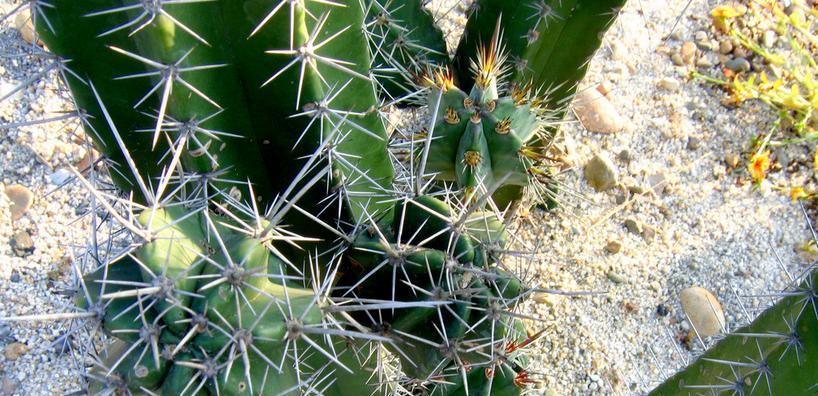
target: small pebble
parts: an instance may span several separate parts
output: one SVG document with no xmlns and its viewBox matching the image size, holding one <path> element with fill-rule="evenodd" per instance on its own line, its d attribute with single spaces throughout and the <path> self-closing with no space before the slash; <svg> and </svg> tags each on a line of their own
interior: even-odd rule
<svg viewBox="0 0 818 396">
<path fill-rule="evenodd" d="M 764 46 L 769 48 L 774 46 L 777 39 L 777 35 L 775 31 L 771 30 L 768 30 L 764 32 L 762 40 L 764 45 Z"/>
<path fill-rule="evenodd" d="M 728 54 L 733 51 L 733 45 L 731 41 L 729 40 L 721 40 L 719 43 L 719 52 L 722 54 Z"/>
<path fill-rule="evenodd" d="M 663 89 L 673 92 L 678 91 L 681 85 L 677 79 L 669 78 L 662 78 L 657 82 L 657 86 Z"/>
<path fill-rule="evenodd" d="M 740 156 L 734 153 L 729 153 L 725 155 L 725 157 L 724 161 L 726 165 L 733 169 L 737 168 L 740 162 Z"/>
<path fill-rule="evenodd" d="M 615 166 L 609 158 L 602 154 L 597 154 L 585 165 L 584 172 L 584 177 L 593 188 L 598 192 L 608 190 L 616 184 L 618 180 L 618 173 Z"/>
<path fill-rule="evenodd" d="M 621 251 L 621 247 L 622 247 L 621 243 L 617 241 L 609 241 L 606 246 L 605 249 L 608 253 L 613 254 L 619 253 Z"/>
<path fill-rule="evenodd" d="M 668 185 L 666 177 L 663 172 L 659 172 L 648 177 L 647 180 L 650 187 L 656 195 L 660 195 L 665 192 L 667 185 Z"/>
<path fill-rule="evenodd" d="M 712 293 L 702 287 L 694 286 L 683 290 L 680 294 L 680 298 L 683 310 L 698 333 L 702 337 L 707 337 L 721 333 L 725 325 L 725 317 L 720 303 Z"/>
<path fill-rule="evenodd" d="M 688 139 L 687 146 L 686 146 L 688 150 L 694 151 L 700 148 L 700 141 L 701 140 L 696 137 L 689 137 Z"/>
<path fill-rule="evenodd" d="M 735 58 L 746 58 L 750 56 L 750 51 L 747 49 L 741 46 L 735 46 L 733 50 L 733 54 Z"/>
<path fill-rule="evenodd" d="M 17 283 L 20 282 L 21 278 L 21 277 L 18 271 L 16 270 L 12 270 L 9 280 L 13 283 Z"/>
<path fill-rule="evenodd" d="M 11 202 L 10 208 L 12 220 L 17 220 L 21 218 L 31 206 L 34 200 L 34 195 L 31 190 L 24 186 L 19 184 L 14 184 L 6 187 L 4 192 Z"/>
<path fill-rule="evenodd" d="M 25 354 L 29 351 L 29 347 L 25 344 L 18 342 L 14 342 L 7 345 L 4 350 L 4 354 L 5 358 L 12 361 L 16 360 L 20 357 Z"/>
<path fill-rule="evenodd" d="M 751 66 L 750 62 L 746 59 L 742 57 L 736 58 L 725 63 L 725 67 L 730 70 L 736 72 L 746 72 L 750 70 Z"/>
<path fill-rule="evenodd" d="M 645 188 L 639 185 L 629 185 L 627 188 L 630 193 L 635 195 L 639 194 L 643 194 L 646 190 Z"/>
<path fill-rule="evenodd" d="M 57 185 L 55 186 L 60 186 L 64 184 L 73 176 L 69 170 L 62 168 L 54 172 L 49 175 L 49 178 L 52 184 Z"/>
<path fill-rule="evenodd" d="M 630 218 L 624 221 L 624 225 L 630 232 L 634 234 L 641 235 L 642 231 L 642 227 L 641 223 L 634 219 Z"/>
<path fill-rule="evenodd" d="M 30 234 L 26 231 L 20 231 L 13 235 L 10 242 L 12 249 L 16 255 L 20 257 L 24 257 L 30 255 L 35 250 L 33 241 Z"/>
<path fill-rule="evenodd" d="M 697 49 L 696 44 L 690 41 L 686 41 L 682 46 L 680 50 L 680 55 L 682 59 L 684 64 L 693 64 Z"/>
<path fill-rule="evenodd" d="M 4 396 L 12 396 L 16 390 L 18 386 L 17 382 L 10 378 L 6 377 L 2 377 L 0 380 L 0 389 L 2 392 L 1 394 Z"/>
<path fill-rule="evenodd" d="M 716 61 L 709 56 L 700 56 L 696 61 L 696 66 L 703 68 L 708 68 L 714 66 L 715 62 Z"/>
<path fill-rule="evenodd" d="M 682 66 L 685 64 L 683 59 L 680 54 L 676 53 L 672 53 L 674 54 L 671 54 L 670 58 L 674 65 L 678 66 Z"/>
<path fill-rule="evenodd" d="M 627 163 L 634 159 L 633 154 L 630 150 L 626 148 L 620 151 L 617 157 L 620 160 Z"/>
<path fill-rule="evenodd" d="M 699 44 L 704 43 L 708 41 L 708 36 L 706 32 L 700 30 L 695 33 L 694 37 L 695 41 Z"/>
<path fill-rule="evenodd" d="M 14 19 L 14 24 L 15 28 L 19 31 L 23 40 L 30 44 L 33 44 L 36 36 L 36 32 L 31 18 L 30 11 L 28 7 L 27 7 L 17 12 Z"/>
<path fill-rule="evenodd" d="M 0 322 L 0 344 L 6 344 L 14 341 L 15 340 L 11 332 L 11 326 L 6 322 Z"/>
<path fill-rule="evenodd" d="M 615 272 L 611 271 L 607 273 L 607 277 L 608 279 L 616 284 L 621 284 L 625 282 L 626 280 L 623 276 Z"/>
<path fill-rule="evenodd" d="M 574 103 L 573 108 L 582 124 L 588 131 L 602 133 L 615 133 L 621 131 L 624 127 L 624 120 L 619 114 L 614 105 L 601 93 L 596 89 L 585 89 L 577 94 Z"/>
<path fill-rule="evenodd" d="M 643 225 L 643 230 L 641 234 L 643 238 L 648 244 L 652 243 L 655 238 L 656 232 L 654 228 L 652 226 L 648 225 Z"/>
<path fill-rule="evenodd" d="M 607 82 L 602 82 L 596 86 L 597 91 L 598 91 L 602 94 L 607 96 L 613 89 L 611 83 Z"/>
<path fill-rule="evenodd" d="M 681 40 L 682 38 L 682 36 L 681 29 L 676 29 L 668 36 L 670 39 L 677 40 Z"/>
</svg>

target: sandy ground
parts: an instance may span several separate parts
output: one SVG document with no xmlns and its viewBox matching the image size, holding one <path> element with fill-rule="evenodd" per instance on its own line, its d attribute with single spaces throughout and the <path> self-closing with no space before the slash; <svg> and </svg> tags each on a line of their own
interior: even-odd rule
<svg viewBox="0 0 818 396">
<path fill-rule="evenodd" d="M 539 235 L 545 245 L 532 268 L 541 287 L 606 293 L 591 297 L 538 296 L 526 309 L 543 319 L 530 327 L 545 331 L 533 354 L 535 378 L 541 379 L 532 395 L 641 394 L 693 358 L 703 345 L 695 338 L 688 349 L 677 340 L 690 331 L 677 297 L 682 289 L 696 285 L 709 289 L 723 304 L 728 329 L 747 321 L 754 308 L 770 301 L 746 297 L 781 288 L 786 280 L 773 250 L 788 268 L 797 269 L 802 261 L 794 250 L 809 234 L 797 206 L 781 193 L 737 185 L 737 176 L 724 163 L 725 154 L 743 152 L 747 141 L 771 120 L 772 114 L 754 108 L 735 110 L 720 106 L 721 92 L 683 78 L 685 68 L 674 66 L 667 55 L 708 25 L 705 17 L 717 0 L 695 0 L 676 26 L 674 38 L 664 40 L 685 6 L 685 2 L 632 0 L 608 35 L 583 87 L 592 89 L 602 82 L 612 91 L 607 96 L 626 122 L 625 130 L 612 134 L 590 133 L 573 120 L 564 127 L 566 152 L 574 167 L 565 172 L 562 209 L 549 213 L 533 210 L 523 220 L 518 235 L 530 240 Z M 87 195 L 76 185 L 56 190 L 69 164 L 77 165 L 86 153 L 72 124 L 54 123 L 0 131 L 0 316 L 49 312 L 68 302 L 59 294 L 70 276 L 73 246 L 81 244 L 85 234 L 84 221 L 75 221 L 87 205 Z M 75 389 L 77 379 L 72 358 L 51 344 L 63 331 L 58 323 L 30 323 L 8 327 L 0 324 L 0 346 L 5 350 L 15 343 L 25 344 L 27 351 L 20 356 L 0 355 L 0 394 L 37 395 L 61 394 Z M 47 117 L 64 108 L 52 84 L 40 83 L 0 103 L 0 124 Z M 8 20 L 0 31 L 0 79 L 0 96 L 48 64 L 15 56 L 26 44 Z M 619 173 L 620 186 L 598 194 L 583 179 L 582 166 L 598 152 L 610 157 Z M 34 203 L 21 219 L 11 220 L 10 201 L 1 191 L 17 183 L 34 192 Z M 35 251 L 19 255 L 10 243 L 21 231 L 31 235 Z M 630 232 L 624 225 L 627 219 L 651 226 L 656 235 L 651 239 Z M 649 185 L 649 178 L 660 173 L 666 182 L 662 193 L 632 194 Z M 659 88 L 662 79 L 678 81 L 678 89 Z M 612 240 L 621 244 L 621 251 L 611 254 L 605 249 Z M 665 317 L 656 314 L 660 305 L 669 312 Z M 622 160 L 621 151 L 628 150 L 630 161 Z"/>
</svg>

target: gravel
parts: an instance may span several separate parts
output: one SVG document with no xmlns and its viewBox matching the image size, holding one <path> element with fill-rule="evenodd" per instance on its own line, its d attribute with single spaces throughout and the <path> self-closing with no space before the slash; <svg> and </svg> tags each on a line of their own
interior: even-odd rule
<svg viewBox="0 0 818 396">
<path fill-rule="evenodd" d="M 539 238 L 543 244 L 529 272 L 537 285 L 552 290 L 605 292 L 589 296 L 538 294 L 523 308 L 543 321 L 529 323 L 532 330 L 545 330 L 534 348 L 532 378 L 540 380 L 535 395 L 641 394 L 689 362 L 703 347 L 698 339 L 691 341 L 679 300 L 681 290 L 697 285 L 711 291 L 722 304 L 728 330 L 748 321 L 747 312 L 770 301 L 740 296 L 759 294 L 782 288 L 786 280 L 773 251 L 791 271 L 806 261 L 795 250 L 809 235 L 799 209 L 788 198 L 764 185 L 759 190 L 736 182 L 738 169 L 725 165 L 725 157 L 744 151 L 744 143 L 775 116 L 764 109 L 728 109 L 720 106 L 721 92 L 682 77 L 699 54 L 692 42 L 700 39 L 695 32 L 708 28 L 707 15 L 717 0 L 694 1 L 672 35 L 671 28 L 687 2 L 657 1 L 631 1 L 611 30 L 581 89 L 593 89 L 604 83 L 608 98 L 626 122 L 624 130 L 609 134 L 587 133 L 576 120 L 565 124 L 563 146 L 574 168 L 565 170 L 561 209 L 547 214 L 537 209 L 523 214 L 517 234 L 526 242 Z M 35 194 L 32 205 L 19 219 L 12 220 L 10 199 L 0 194 L 0 316 L 56 312 L 69 302 L 60 292 L 71 278 L 71 259 L 87 233 L 77 208 L 87 207 L 88 196 L 76 183 L 56 188 L 70 177 L 65 168 L 81 163 L 87 152 L 75 123 L 58 122 L 0 132 L 0 193 L 9 185 L 23 185 Z M 76 358 L 51 345 L 63 332 L 63 324 L 33 322 L 0 326 L 0 350 L 14 344 L 15 360 L 0 355 L 0 390 L 20 395 L 60 395 L 77 388 Z M 54 84 L 40 82 L 0 103 L 0 123 L 45 118 L 67 107 Z M 597 192 L 583 178 L 582 165 L 602 151 L 608 152 L 623 181 L 609 191 Z M 27 57 L 0 57 L 0 95 L 4 94 L 48 62 Z M 0 54 L 27 52 L 23 39 L 6 21 L 0 31 Z M 21 231 L 32 237 L 33 251 L 24 258 L 15 253 L 10 240 Z M 465 5 L 447 0 L 446 6 L 456 5 L 446 28 L 462 24 Z M 625 220 L 631 220 L 655 232 L 651 238 L 627 231 Z M 650 176 L 662 174 L 663 192 L 658 194 Z M 625 184 L 652 187 L 639 192 L 631 192 Z M 700 144 L 695 150 L 686 149 L 694 136 Z M 457 33 L 449 34 L 450 45 L 456 42 Z M 9 0 L 2 0 L 0 7 L 9 10 Z"/>
<path fill-rule="evenodd" d="M 62 309 L 68 302 L 60 292 L 67 287 L 71 277 L 70 263 L 73 256 L 73 247 L 84 242 L 86 233 L 83 221 L 77 221 L 76 209 L 86 200 L 86 193 L 78 186 L 70 185 L 58 190 L 49 177 L 56 169 L 78 162 L 85 154 L 81 135 L 72 123 L 53 122 L 36 126 L 0 130 L 0 302 L 0 316 L 47 313 Z M 25 322 L 0 325 L 0 393 L 20 395 L 43 395 L 62 394 L 75 389 L 79 378 L 75 369 L 78 360 L 69 354 L 60 354 L 52 345 L 64 331 L 64 323 L 50 322 Z M 0 124 L 53 117 L 56 112 L 68 109 L 68 105 L 55 91 L 54 83 L 38 82 L 0 102 Z M 7 94 L 21 82 L 46 66 L 48 60 L 16 56 L 2 56 L 0 60 L 0 96 Z M 0 54 L 19 54 L 31 51 L 16 30 L 9 27 L 10 21 L 6 21 L 0 31 Z M 12 216 L 13 201 L 5 194 L 6 188 L 19 189 L 16 184 L 33 193 L 33 200 L 21 217 Z M 11 5 L 4 1 L 0 6 L 7 11 Z"/>
<path fill-rule="evenodd" d="M 790 271 L 805 268 L 808 260 L 797 253 L 797 247 L 811 237 L 799 207 L 765 182 L 758 190 L 749 183 L 736 183 L 741 169 L 726 166 L 725 157 L 733 165 L 735 153 L 745 151 L 749 139 L 769 126 L 776 114 L 762 107 L 726 108 L 720 104 L 723 93 L 701 82 L 684 78 L 698 54 L 691 42 L 697 39 L 695 31 L 709 28 L 709 12 L 719 1 L 693 1 L 671 36 L 670 30 L 688 2 L 652 1 L 630 1 L 606 37 L 606 46 L 597 54 L 581 89 L 596 89 L 601 83 L 613 90 L 606 96 L 628 122 L 623 131 L 613 134 L 588 133 L 577 120 L 563 127 L 566 151 L 575 167 L 565 171 L 561 210 L 554 213 L 531 211 L 519 233 L 529 240 L 538 235 L 547 242 L 536 263 L 535 278 L 541 287 L 571 291 L 598 291 L 606 294 L 590 297 L 552 296 L 534 299 L 526 308 L 544 320 L 530 323 L 532 330 L 546 329 L 533 357 L 535 369 L 542 376 L 536 394 L 582 395 L 643 394 L 696 357 L 704 347 L 691 333 L 680 303 L 680 291 L 697 285 L 713 293 L 723 306 L 728 330 L 739 327 L 770 300 L 747 297 L 782 289 L 788 281 L 775 254 Z M 635 194 L 625 186 L 597 193 L 583 177 L 582 166 L 601 152 L 622 153 L 614 161 L 622 179 L 653 186 L 651 175 L 662 175 L 664 190 Z M 624 226 L 633 222 L 656 231 L 652 242 Z M 610 254 L 610 241 L 618 242 L 617 254 Z M 666 49 L 677 56 L 676 65 Z"/>
</svg>

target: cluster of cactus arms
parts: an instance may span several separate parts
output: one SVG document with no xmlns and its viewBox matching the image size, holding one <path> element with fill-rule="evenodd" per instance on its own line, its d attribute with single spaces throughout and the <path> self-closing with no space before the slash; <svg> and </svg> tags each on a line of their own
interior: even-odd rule
<svg viewBox="0 0 818 396">
<path fill-rule="evenodd" d="M 94 219 L 89 247 L 76 263 L 75 309 L 61 313 L 12 317 L 5 320 L 70 320 L 76 349 L 91 367 L 85 374 L 87 392 L 95 394 L 225 395 L 337 394 L 519 395 L 537 378 L 528 368 L 527 348 L 541 333 L 528 333 L 519 304 L 536 289 L 519 274 L 520 243 L 509 230 L 514 215 L 508 209 L 530 192 L 552 200 L 556 184 L 547 165 L 548 126 L 582 76 L 588 57 L 624 1 L 478 1 L 457 56 L 452 61 L 431 15 L 418 0 L 32 0 L 27 3 L 51 61 L 72 93 L 77 118 L 98 150 L 107 176 L 76 170 L 75 179 L 90 190 L 93 215 L 110 219 L 107 232 Z M 421 133 L 408 139 L 390 140 L 385 112 L 395 104 L 429 105 L 430 121 Z M 520 45 L 517 34 L 532 22 L 541 37 Z M 410 144 L 410 158 L 400 161 L 393 153 Z M 457 69 L 468 57 L 472 63 L 467 73 Z M 529 76 L 511 67 L 525 61 Z M 470 86 L 469 93 L 456 87 L 455 80 Z M 564 95 L 559 101 L 535 92 Z M 530 18 L 507 12 L 511 5 Z M 546 53 L 544 48 L 557 45 L 563 49 Z M 119 191 L 107 188 L 108 176 Z"/>
<path fill-rule="evenodd" d="M 655 396 L 711 394 L 716 395 L 813 395 L 818 393 L 818 359 L 815 355 L 818 351 L 818 269 L 813 265 L 800 276 L 794 277 L 790 289 L 770 297 L 782 297 L 779 301 L 763 312 L 750 324 L 727 335 L 684 370 L 676 374 L 649 394 Z"/>
</svg>

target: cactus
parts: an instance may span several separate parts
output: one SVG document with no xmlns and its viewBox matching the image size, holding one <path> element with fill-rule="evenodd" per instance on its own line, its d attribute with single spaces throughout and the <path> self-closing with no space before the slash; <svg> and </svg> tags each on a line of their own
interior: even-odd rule
<svg viewBox="0 0 818 396">
<path fill-rule="evenodd" d="M 544 98 L 531 91 L 531 85 L 514 84 L 502 90 L 501 79 L 509 68 L 502 47 L 499 22 L 488 47 L 480 47 L 478 60 L 472 62 L 471 74 L 476 81 L 468 94 L 455 86 L 451 75 L 439 69 L 429 82 L 428 99 L 434 122 L 420 138 L 426 140 L 426 144 L 419 144 L 422 160 L 426 165 L 425 172 L 433 173 L 438 180 L 453 182 L 466 191 L 485 191 L 496 189 L 493 194 L 494 203 L 502 209 L 522 198 L 526 189 L 531 189 L 543 202 L 554 202 L 557 191 L 544 148 L 529 146 L 535 143 L 548 146 L 553 138 L 544 133 L 552 115 L 545 108 Z"/>
<path fill-rule="evenodd" d="M 427 61 L 418 56 L 402 62 L 394 57 L 385 59 L 395 69 L 401 71 L 405 82 L 417 80 L 415 70 L 421 65 L 426 67 L 425 86 L 426 96 L 419 102 L 429 107 L 434 120 L 417 139 L 425 142 L 413 145 L 419 154 L 420 180 L 430 174 L 440 181 L 452 183 L 467 191 L 477 189 L 492 190 L 495 203 L 501 210 L 529 197 L 549 208 L 555 207 L 558 185 L 550 153 L 557 130 L 557 121 L 562 119 L 580 81 L 584 77 L 591 57 L 601 43 L 602 36 L 616 18 L 625 0 L 523 1 L 518 2 L 479 0 L 473 4 L 465 32 L 450 67 L 438 59 Z M 427 48 L 443 47 L 442 43 L 433 45 L 434 34 L 421 37 Z M 428 16 L 417 12 L 413 20 L 426 21 Z M 391 98 L 396 89 L 385 89 Z"/>
<path fill-rule="evenodd" d="M 373 76 L 379 89 L 389 101 L 396 100 L 415 92 L 422 81 L 423 72 L 431 65 L 446 65 L 448 61 L 446 45 L 443 34 L 435 24 L 434 17 L 425 9 L 422 0 L 397 1 L 393 0 L 375 0 L 370 3 L 367 19 L 369 27 L 366 31 L 373 57 Z"/>
<path fill-rule="evenodd" d="M 492 33 L 492 27 L 497 20 L 503 21 L 506 48 L 513 66 L 509 71 L 509 81 L 521 84 L 528 83 L 547 92 L 544 103 L 546 108 L 564 110 L 572 98 L 578 83 L 585 75 L 591 58 L 600 45 L 605 32 L 612 24 L 626 0 L 527 0 L 516 2 L 497 0 L 477 0 L 473 6 L 463 39 L 459 44 L 455 58 L 455 67 L 463 88 L 468 90 L 476 80 L 469 72 L 470 66 L 467 55 L 475 52 Z"/>
<path fill-rule="evenodd" d="M 442 36 L 420 3 L 349 1 L 221 0 L 29 0 L 37 32 L 52 53 L 48 55 L 73 95 L 74 114 L 102 155 L 107 175 L 75 171 L 73 178 L 89 190 L 93 207 L 89 247 L 76 266 L 75 308 L 65 313 L 9 317 L 4 320 L 67 320 L 79 354 L 89 366 L 82 391 L 93 394 L 228 395 L 307 394 L 363 394 L 520 395 L 535 379 L 528 369 L 527 349 L 542 333 L 529 333 L 518 305 L 538 288 L 528 286 L 508 263 L 513 239 L 507 206 L 531 187 L 554 191 L 541 152 L 528 152 L 527 144 L 541 135 L 547 119 L 539 98 L 523 85 L 503 86 L 504 56 L 499 24 L 489 46 L 475 59 L 478 82 L 468 95 L 454 87 L 445 70 Z M 423 158 L 395 169 L 389 148 L 402 144 L 389 141 L 379 94 L 392 97 L 387 106 L 421 94 L 434 99 L 432 127 L 421 140 L 409 140 Z M 473 164 L 457 159 L 474 152 L 484 159 Z M 384 81 L 383 70 L 397 70 L 396 78 Z M 412 21 L 414 27 L 400 29 L 400 21 Z M 431 77 L 432 65 L 440 65 L 436 78 Z M 96 222 L 106 218 L 108 231 Z"/>
<path fill-rule="evenodd" d="M 687 368 L 673 376 L 650 393 L 655 396 L 709 394 L 756 395 L 805 395 L 814 394 L 818 388 L 815 375 L 818 371 L 818 359 L 814 358 L 818 346 L 818 269 L 813 265 L 794 281 L 791 288 L 779 294 L 780 300 L 762 313 L 750 324 L 729 334 L 706 352 Z"/>
</svg>

